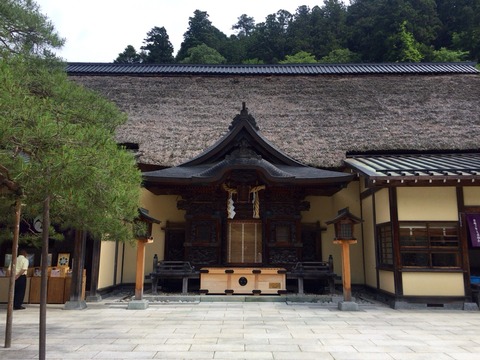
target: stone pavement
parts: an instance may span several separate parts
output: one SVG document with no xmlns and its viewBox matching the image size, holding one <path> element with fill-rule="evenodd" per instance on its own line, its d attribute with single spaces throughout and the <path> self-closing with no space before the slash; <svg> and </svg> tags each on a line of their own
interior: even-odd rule
<svg viewBox="0 0 480 360">
<path fill-rule="evenodd" d="M 480 360 L 480 312 L 429 308 L 421 310 L 394 310 L 382 304 L 360 305 L 360 312 L 339 311 L 335 304 L 271 302 L 260 301 L 256 302 L 225 301 L 213 302 L 152 302 L 146 310 L 127 310 L 127 304 L 107 299 L 97 303 L 89 303 L 86 310 L 63 310 L 63 305 L 48 305 L 47 318 L 47 359 L 290 359 L 325 359 L 348 360 L 352 359 L 443 360 Z M 14 311 L 12 348 L 4 349 L 6 307 L 3 303 L 0 307 L 0 359 L 38 359 L 38 339 L 39 305 L 27 305 L 27 310 Z"/>
</svg>

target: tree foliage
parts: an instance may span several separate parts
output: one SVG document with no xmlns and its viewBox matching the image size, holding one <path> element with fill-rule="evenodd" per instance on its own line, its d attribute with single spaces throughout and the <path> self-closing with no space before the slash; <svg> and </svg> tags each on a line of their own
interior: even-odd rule
<svg viewBox="0 0 480 360">
<path fill-rule="evenodd" d="M 424 57 L 420 49 L 420 44 L 414 37 L 412 33 L 407 30 L 407 21 L 403 21 L 400 25 L 400 28 L 397 34 L 393 35 L 390 39 L 392 49 L 390 53 L 392 57 L 391 61 L 410 62 L 420 62 Z"/>
<path fill-rule="evenodd" d="M 313 63 L 317 63 L 317 61 L 315 58 L 315 56 L 305 51 L 301 51 L 293 55 L 287 55 L 285 59 L 285 60 L 278 62 L 281 64 L 296 63 L 300 64 Z"/>
<path fill-rule="evenodd" d="M 115 128 L 127 120 L 116 106 L 68 80 L 65 72 L 36 59 L 12 57 L 0 63 L 3 80 L 0 86 L 0 98 L 2 105 L 0 116 L 0 164 L 7 169 L 12 180 L 21 186 L 26 214 L 40 214 L 43 200 L 47 196 L 51 196 L 51 221 L 65 228 L 74 228 L 84 230 L 100 238 L 108 236 L 113 239 L 132 240 L 131 222 L 136 215 L 139 202 L 140 174 L 136 167 L 133 156 L 125 150 L 119 149 L 113 137 Z"/>
<path fill-rule="evenodd" d="M 449 50 L 443 47 L 442 48 L 433 52 L 433 61 L 438 62 L 458 62 L 465 61 L 468 55 L 468 51 L 463 51 Z"/>
<path fill-rule="evenodd" d="M 69 80 L 64 70 L 64 64 L 52 56 L 51 49 L 60 46 L 61 42 L 52 25 L 32 0 L 9 0 L 0 4 L 0 24 L 0 125 L 0 179 L 11 193 L 0 198 L 3 208 L 9 208 L 13 198 L 22 197 L 25 217 L 41 214 L 44 198 L 51 197 L 51 223 L 90 232 L 94 236 L 105 238 L 107 234 L 112 238 L 123 240 L 132 239 L 131 223 L 137 215 L 141 177 L 131 154 L 119 148 L 114 140 L 114 130 L 126 121 L 126 116 L 112 103 Z M 0 221 L 6 225 L 11 214 L 2 211 Z"/>
<path fill-rule="evenodd" d="M 131 45 L 128 45 L 122 53 L 119 53 L 118 57 L 114 60 L 114 63 L 139 63 L 143 62 L 143 58 L 146 56 L 142 56 L 142 54 L 137 53 L 136 49 Z"/>
<path fill-rule="evenodd" d="M 237 36 L 242 37 L 246 37 L 250 35 L 254 31 L 255 27 L 255 21 L 253 17 L 249 17 L 248 15 L 244 14 L 242 14 L 238 19 L 237 23 L 232 26 L 232 30 L 236 30 L 237 32 Z"/>
<path fill-rule="evenodd" d="M 145 63 L 170 63 L 174 62 L 173 51 L 173 46 L 170 41 L 166 29 L 163 27 L 153 27 L 147 34 L 147 38 L 143 40 L 145 45 L 140 48 L 145 52 L 142 57 Z"/>
<path fill-rule="evenodd" d="M 0 2 L 0 23 L 0 147 L 0 231 L 9 236 L 13 229 L 17 229 L 20 203 L 24 205 L 24 214 L 42 214 L 41 246 L 43 260 L 48 256 L 49 239 L 52 234 L 52 224 L 89 233 L 96 238 L 126 241 L 134 239 L 133 222 L 137 215 L 140 195 L 141 174 L 137 168 L 133 156 L 124 149 L 119 149 L 114 139 L 114 130 L 127 120 L 115 105 L 69 80 L 64 70 L 64 65 L 49 51 L 60 44 L 53 27 L 43 15 L 39 13 L 36 3 L 26 0 Z M 41 269 L 39 336 L 39 359 L 46 359 L 47 262 L 43 261 Z M 7 334 L 11 334 L 11 316 L 14 276 L 10 276 L 9 306 L 7 313 L 6 346 L 10 346 Z M 18 245 L 18 231 L 14 231 L 15 235 L 12 242 L 12 255 Z M 80 267 L 71 277 L 82 277 Z"/>
<path fill-rule="evenodd" d="M 54 26 L 48 18 L 40 12 L 38 4 L 31 0 L 2 0 L 0 4 L 0 49 L 2 52 L 0 56 L 10 53 L 19 54 L 28 54 L 46 57 L 52 55 L 51 50 L 62 46 L 64 41 L 55 30 Z"/>
<path fill-rule="evenodd" d="M 440 49 L 468 54 L 461 59 L 476 61 L 480 58 L 480 0 L 351 0 L 347 6 L 342 0 L 324 0 L 322 5 L 311 8 L 304 5 L 297 8 L 294 14 L 281 10 L 267 16 L 264 21 L 255 23 L 254 19 L 246 14 L 242 14 L 232 26 L 235 34 L 228 37 L 211 24 L 207 12 L 196 10 L 189 20 L 189 27 L 184 36 L 184 40 L 175 58 L 175 62 L 182 62 L 188 55 L 189 49 L 204 44 L 220 53 L 229 64 L 237 64 L 254 59 L 268 64 L 279 63 L 300 52 L 306 52 L 323 61 L 337 60 L 341 63 L 345 58 L 359 62 L 437 61 L 447 55 Z"/>
<path fill-rule="evenodd" d="M 345 63 L 354 63 L 358 62 L 359 56 L 348 49 L 344 48 L 342 49 L 336 49 L 331 51 L 328 55 L 321 58 L 319 62 L 322 63 L 330 63 L 334 64 Z"/>
<path fill-rule="evenodd" d="M 218 51 L 204 44 L 202 44 L 191 48 L 188 50 L 187 57 L 182 60 L 181 63 L 192 64 L 225 64 L 226 60 Z"/>
<path fill-rule="evenodd" d="M 188 50 L 195 47 L 203 44 L 218 51 L 222 56 L 226 57 L 224 49 L 227 42 L 227 36 L 215 27 L 214 27 L 209 19 L 207 12 L 196 10 L 193 16 L 189 18 L 189 27 L 184 35 L 184 39 L 176 56 L 176 61 L 180 62 L 188 56 Z"/>
</svg>

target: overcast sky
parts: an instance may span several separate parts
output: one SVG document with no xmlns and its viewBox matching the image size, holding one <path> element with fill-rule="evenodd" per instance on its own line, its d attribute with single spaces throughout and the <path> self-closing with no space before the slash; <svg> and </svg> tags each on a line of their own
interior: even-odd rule
<svg viewBox="0 0 480 360">
<path fill-rule="evenodd" d="M 242 0 L 236 1 L 224 0 L 96 0 L 36 0 L 44 14 L 52 21 L 60 35 L 67 40 L 63 49 L 56 53 L 65 60 L 71 62 L 111 62 L 124 50 L 127 45 L 132 45 L 139 51 L 147 32 L 155 26 L 165 27 L 174 48 L 174 55 L 179 50 L 184 34 L 188 28 L 188 19 L 192 17 L 195 10 L 206 11 L 212 24 L 227 35 L 233 34 L 231 28 L 243 13 L 253 17 L 256 23 L 264 22 L 267 15 L 274 13 L 281 9 L 286 10 L 293 14 L 299 6 L 306 5 L 311 8 L 316 5 L 323 6 L 323 0 Z"/>
</svg>

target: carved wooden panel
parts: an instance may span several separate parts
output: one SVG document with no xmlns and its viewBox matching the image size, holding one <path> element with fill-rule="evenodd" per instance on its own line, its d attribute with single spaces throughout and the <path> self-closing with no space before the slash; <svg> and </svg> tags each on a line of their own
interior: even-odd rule
<svg viewBox="0 0 480 360">
<path fill-rule="evenodd" d="M 291 244 L 296 243 L 298 239 L 297 235 L 298 231 L 297 226 L 299 222 L 294 220 L 288 219 L 280 219 L 276 220 L 271 220 L 267 221 L 267 228 L 269 229 L 268 240 L 269 244 L 273 244 L 286 243 Z"/>
<path fill-rule="evenodd" d="M 218 233 L 218 221 L 215 219 L 195 219 L 190 221 L 190 233 L 189 242 L 193 244 L 209 244 L 217 243 L 219 238 Z"/>
<path fill-rule="evenodd" d="M 270 247 L 268 250 L 268 263 L 272 265 L 294 265 L 296 262 L 301 261 L 298 254 L 298 249 L 294 247 Z"/>
<path fill-rule="evenodd" d="M 219 256 L 219 248 L 217 247 L 195 246 L 187 247 L 186 251 L 187 255 L 186 260 L 188 261 L 197 268 L 205 266 L 217 265 L 221 264 Z"/>
</svg>

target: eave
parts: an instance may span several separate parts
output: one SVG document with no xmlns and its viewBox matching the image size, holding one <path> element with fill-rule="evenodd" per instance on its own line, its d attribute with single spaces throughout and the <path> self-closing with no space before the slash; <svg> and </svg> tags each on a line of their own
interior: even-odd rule
<svg viewBox="0 0 480 360">
<path fill-rule="evenodd" d="M 345 164 L 353 172 L 361 175 L 365 177 L 366 187 L 423 186 L 475 186 L 480 185 L 480 153 L 451 153 L 449 154 L 412 154 L 390 155 L 376 155 L 372 156 L 364 155 L 353 156 L 346 159 Z"/>
</svg>

